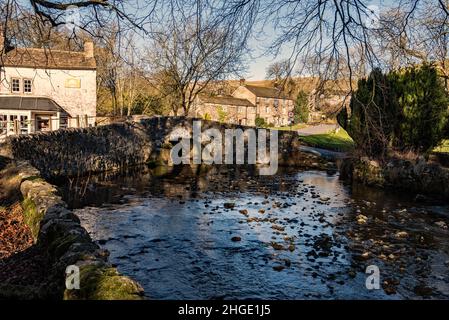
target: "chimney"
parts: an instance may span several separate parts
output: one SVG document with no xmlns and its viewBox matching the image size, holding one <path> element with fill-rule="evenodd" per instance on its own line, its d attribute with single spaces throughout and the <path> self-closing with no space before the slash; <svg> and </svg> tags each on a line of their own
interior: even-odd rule
<svg viewBox="0 0 449 320">
<path fill-rule="evenodd" d="M 245 84 L 246 80 L 243 78 L 241 78 L 240 81 L 240 86 L 245 86 Z"/>
<path fill-rule="evenodd" d="M 89 41 L 88 41 L 84 43 L 84 51 L 86 58 L 94 58 L 94 46 L 93 42 Z"/>
</svg>

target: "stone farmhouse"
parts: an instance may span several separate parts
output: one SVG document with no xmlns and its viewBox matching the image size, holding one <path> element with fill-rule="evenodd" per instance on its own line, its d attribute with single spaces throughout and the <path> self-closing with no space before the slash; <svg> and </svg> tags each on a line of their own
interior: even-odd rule
<svg viewBox="0 0 449 320">
<path fill-rule="evenodd" d="M 12 134 L 55 130 L 65 127 L 89 126 L 95 124 L 96 110 L 96 64 L 94 56 L 94 46 L 92 42 L 85 42 L 83 52 L 66 51 L 34 48 L 9 48 L 0 41 L 0 136 Z"/>
<path fill-rule="evenodd" d="M 290 124 L 289 113 L 293 112 L 294 106 L 294 100 L 277 89 L 270 87 L 263 87 L 245 84 L 245 80 L 241 80 L 240 85 L 232 94 L 232 96 L 217 96 L 211 97 L 203 96 L 199 96 L 196 101 L 190 115 L 211 120 L 251 126 L 255 125 L 256 118 L 263 118 L 266 124 L 271 124 L 275 126 L 284 126 Z"/>
</svg>

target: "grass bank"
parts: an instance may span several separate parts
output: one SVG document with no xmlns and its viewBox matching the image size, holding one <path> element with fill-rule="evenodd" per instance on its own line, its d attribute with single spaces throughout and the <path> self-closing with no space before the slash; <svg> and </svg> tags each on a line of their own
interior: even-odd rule
<svg viewBox="0 0 449 320">
<path fill-rule="evenodd" d="M 449 139 L 447 139 L 442 141 L 441 145 L 434 149 L 434 152 L 441 153 L 449 153 Z"/>
<path fill-rule="evenodd" d="M 336 151 L 342 152 L 346 152 L 352 150 L 354 146 L 354 142 L 352 139 L 344 129 L 340 128 L 338 131 L 334 131 L 326 134 L 322 134 L 306 136 L 300 136 L 302 141 L 309 146 L 314 147 Z"/>
</svg>

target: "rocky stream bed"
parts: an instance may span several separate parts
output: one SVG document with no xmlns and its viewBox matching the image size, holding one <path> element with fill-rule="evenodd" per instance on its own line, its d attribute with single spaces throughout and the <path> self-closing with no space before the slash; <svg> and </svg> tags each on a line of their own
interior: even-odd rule
<svg viewBox="0 0 449 320">
<path fill-rule="evenodd" d="M 110 260 L 120 272 L 138 281 L 144 287 L 147 298 L 156 299 L 443 299 L 449 299 L 449 206 L 437 202 L 420 203 L 411 195 L 378 190 L 365 187 L 344 185 L 335 172 L 280 170 L 276 176 L 258 176 L 252 168 L 228 168 L 223 166 L 206 169 L 189 167 L 169 168 L 139 168 L 125 173 L 94 176 L 59 183 L 65 199 L 79 217 L 83 225 L 98 244 L 110 252 Z M 380 290 L 368 290 L 364 284 L 368 275 L 364 272 L 369 265 L 376 265 L 380 271 Z"/>
</svg>

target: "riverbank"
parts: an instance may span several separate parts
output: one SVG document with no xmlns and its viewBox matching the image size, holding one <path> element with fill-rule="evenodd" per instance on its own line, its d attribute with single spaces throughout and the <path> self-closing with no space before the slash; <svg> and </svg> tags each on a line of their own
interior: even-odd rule
<svg viewBox="0 0 449 320">
<path fill-rule="evenodd" d="M 108 254 L 93 243 L 86 230 L 81 227 L 79 220 L 71 211 L 67 210 L 65 202 L 61 200 L 56 188 L 41 178 L 39 171 L 24 161 L 9 160 L 0 173 L 0 185 L 5 194 L 20 194 L 20 205 L 16 203 L 3 209 L 2 233 L 5 237 L 4 247 L 8 248 L 0 261 L 0 297 L 4 299 L 138 299 L 142 296 L 143 290 L 136 282 L 120 274 L 107 261 Z M 65 274 L 67 266 L 75 266 L 79 267 L 80 283 L 80 290 L 67 290 L 65 284 Z"/>
<path fill-rule="evenodd" d="M 20 203 L 17 202 L 7 207 L 0 207 L 0 261 L 7 258 L 16 253 L 23 251 L 32 246 L 33 242 L 31 231 L 24 221 L 23 211 Z"/>
<path fill-rule="evenodd" d="M 391 188 L 397 190 L 406 191 L 415 194 L 417 200 L 425 201 L 427 197 L 441 200 L 447 202 L 449 198 L 449 168 L 446 168 L 436 163 L 427 162 L 424 158 L 420 158 L 414 161 L 394 158 L 381 162 L 364 157 L 359 158 L 351 157 L 343 160 L 340 167 L 340 172 L 342 179 L 352 182 L 360 183 L 381 188 Z"/>
</svg>

